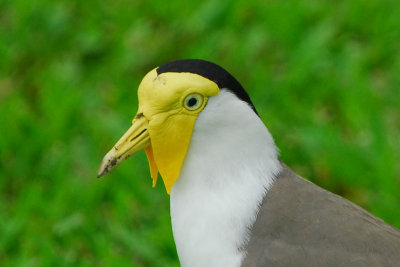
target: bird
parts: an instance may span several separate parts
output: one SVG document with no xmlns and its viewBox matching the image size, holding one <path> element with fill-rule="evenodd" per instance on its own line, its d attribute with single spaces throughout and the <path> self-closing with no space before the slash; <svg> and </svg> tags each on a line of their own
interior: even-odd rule
<svg viewBox="0 0 400 267">
<path fill-rule="evenodd" d="M 178 255 L 181 266 L 335 266 L 400 266 L 400 231 L 351 202 L 316 185 L 296 174 L 280 159 L 278 149 L 270 132 L 261 119 L 249 96 L 239 82 L 227 71 L 217 64 L 199 59 L 182 59 L 163 64 L 147 73 L 138 87 L 138 110 L 129 129 L 103 158 L 98 174 L 100 178 L 137 151 L 145 150 L 154 187 L 159 173 L 170 196 L 171 225 Z"/>
</svg>

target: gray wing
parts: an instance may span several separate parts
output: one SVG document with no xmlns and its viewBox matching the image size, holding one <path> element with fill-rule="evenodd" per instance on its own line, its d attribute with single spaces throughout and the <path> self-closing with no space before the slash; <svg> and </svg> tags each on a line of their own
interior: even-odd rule
<svg viewBox="0 0 400 267">
<path fill-rule="evenodd" d="M 242 266 L 364 266 L 400 266 L 400 232 L 380 219 L 372 215 L 353 203 L 339 196 L 329 192 L 298 176 L 285 166 L 264 199 L 255 223 L 252 228 L 250 240 L 247 246 L 247 255 Z"/>
</svg>

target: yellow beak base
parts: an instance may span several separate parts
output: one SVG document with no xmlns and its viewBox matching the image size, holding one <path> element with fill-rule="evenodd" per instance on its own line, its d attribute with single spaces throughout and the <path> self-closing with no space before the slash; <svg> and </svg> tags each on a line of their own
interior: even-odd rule
<svg viewBox="0 0 400 267">
<path fill-rule="evenodd" d="M 153 188 L 156 186 L 158 174 L 158 168 L 154 159 L 153 151 L 152 147 L 146 147 L 145 150 L 148 160 L 149 164 L 151 177 L 153 180 L 152 186 Z"/>
</svg>

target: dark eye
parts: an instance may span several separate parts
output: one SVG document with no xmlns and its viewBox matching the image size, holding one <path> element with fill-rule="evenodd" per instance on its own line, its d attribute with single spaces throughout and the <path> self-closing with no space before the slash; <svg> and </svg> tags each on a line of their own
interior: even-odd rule
<svg viewBox="0 0 400 267">
<path fill-rule="evenodd" d="M 203 96 L 199 94 L 195 93 L 191 94 L 190 94 L 185 98 L 184 103 L 184 107 L 187 109 L 192 111 L 197 109 L 201 107 L 203 103 Z"/>
</svg>

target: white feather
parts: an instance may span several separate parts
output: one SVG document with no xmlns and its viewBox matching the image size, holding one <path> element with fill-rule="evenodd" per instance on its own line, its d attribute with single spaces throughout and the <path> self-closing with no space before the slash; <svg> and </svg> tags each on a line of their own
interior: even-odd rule
<svg viewBox="0 0 400 267">
<path fill-rule="evenodd" d="M 207 105 L 197 118 L 190 144 L 179 178 L 173 187 L 171 193 L 171 217 L 174 237 L 181 265 L 185 267 L 240 266 L 245 254 L 244 248 L 249 238 L 249 229 L 255 221 L 260 204 L 281 166 L 278 159 L 278 153 L 272 137 L 263 123 L 246 102 L 242 101 L 229 91 L 222 89 L 219 95 L 209 98 Z"/>
</svg>

